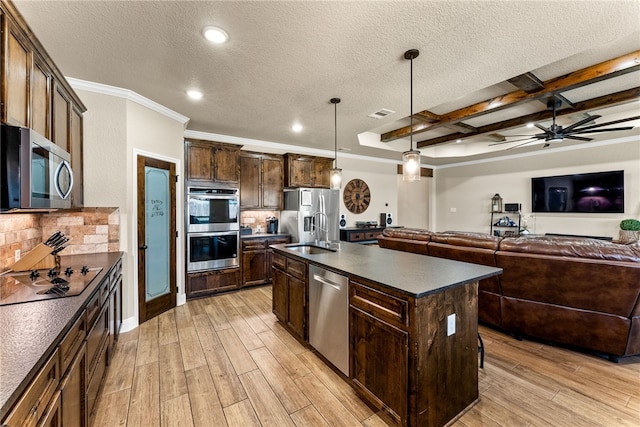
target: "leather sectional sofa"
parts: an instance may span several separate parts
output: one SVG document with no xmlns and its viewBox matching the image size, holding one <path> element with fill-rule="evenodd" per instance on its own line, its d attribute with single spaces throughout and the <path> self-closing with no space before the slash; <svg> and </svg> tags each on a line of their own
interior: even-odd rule
<svg viewBox="0 0 640 427">
<path fill-rule="evenodd" d="M 497 237 L 482 233 L 448 232 L 437 233 L 424 230 L 405 228 L 387 228 L 377 240 L 381 247 L 503 268 L 503 275 L 479 281 L 478 309 L 479 321 L 519 336 L 527 336 L 602 353 L 615 360 L 619 357 L 640 354 L 640 245 L 625 245 L 594 239 L 541 236 Z"/>
</svg>

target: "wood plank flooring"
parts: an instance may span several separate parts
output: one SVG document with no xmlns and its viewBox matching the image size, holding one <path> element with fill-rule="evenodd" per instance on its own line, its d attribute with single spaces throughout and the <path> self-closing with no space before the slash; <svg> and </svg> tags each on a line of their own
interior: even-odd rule
<svg viewBox="0 0 640 427">
<path fill-rule="evenodd" d="M 386 420 L 362 402 L 347 383 L 286 331 L 271 312 L 271 287 L 258 287 L 189 302 L 145 323 L 135 330 L 121 335 L 98 403 L 94 426 L 196 427 L 253 426 L 387 426 Z M 486 348 L 485 367 L 479 373 L 480 401 L 452 424 L 456 426 L 640 426 L 640 357 L 627 359 L 618 364 L 588 355 L 531 341 L 519 341 L 491 329 L 480 327 Z"/>
</svg>

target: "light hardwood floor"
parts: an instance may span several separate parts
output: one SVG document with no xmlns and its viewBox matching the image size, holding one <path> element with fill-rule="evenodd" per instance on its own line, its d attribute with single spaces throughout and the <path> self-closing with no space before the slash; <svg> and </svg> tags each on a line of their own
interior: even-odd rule
<svg viewBox="0 0 640 427">
<path fill-rule="evenodd" d="M 145 323 L 135 330 L 121 335 L 97 408 L 95 426 L 246 426 L 387 426 L 386 422 L 359 399 L 349 385 L 314 354 L 289 335 L 271 312 L 271 287 L 260 287 L 189 302 Z M 488 328 L 480 327 L 486 350 L 485 366 L 479 373 L 480 401 L 452 425 L 459 426 L 640 426 L 640 356 L 616 364 L 596 357 L 531 341 L 519 341 Z"/>
</svg>

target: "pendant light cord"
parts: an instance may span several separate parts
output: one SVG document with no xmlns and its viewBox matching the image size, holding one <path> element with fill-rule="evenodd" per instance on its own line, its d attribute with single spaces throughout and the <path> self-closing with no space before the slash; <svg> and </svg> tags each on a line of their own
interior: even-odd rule
<svg viewBox="0 0 640 427">
<path fill-rule="evenodd" d="M 337 147 L 337 103 L 334 103 L 334 148 L 335 166 L 336 170 L 338 168 Z"/>
<path fill-rule="evenodd" d="M 410 61 L 410 118 L 410 150 L 413 151 L 413 56 L 412 56 Z"/>
</svg>

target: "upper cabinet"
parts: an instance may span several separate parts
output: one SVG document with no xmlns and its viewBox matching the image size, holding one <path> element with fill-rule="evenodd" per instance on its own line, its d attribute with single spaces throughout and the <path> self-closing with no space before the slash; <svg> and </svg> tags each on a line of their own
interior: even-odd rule
<svg viewBox="0 0 640 427">
<path fill-rule="evenodd" d="M 215 142 L 196 140 L 187 140 L 185 145 L 186 173 L 186 177 L 187 181 L 198 182 L 205 182 L 230 185 L 235 187 L 239 185 L 240 178 L 239 167 L 239 156 L 240 146 Z"/>
<path fill-rule="evenodd" d="M 10 1 L 0 0 L 0 27 L 2 35 L 0 57 L 0 84 L 3 89 L 0 98 L 0 121 L 15 126 L 29 127 L 58 145 L 71 154 L 71 164 L 74 175 L 74 187 L 72 195 L 72 207 L 83 207 L 83 162 L 82 151 L 83 139 L 82 114 L 87 110 L 39 41 L 31 31 L 24 19 Z"/>
<path fill-rule="evenodd" d="M 280 210 L 282 205 L 284 174 L 284 161 L 282 156 L 269 154 L 247 152 L 243 151 L 240 154 L 240 205 L 241 209 L 259 209 Z"/>
<path fill-rule="evenodd" d="M 285 187 L 306 187 L 329 188 L 330 184 L 330 179 L 329 175 L 334 159 L 294 154 L 289 153 L 284 155 L 285 163 Z"/>
</svg>

